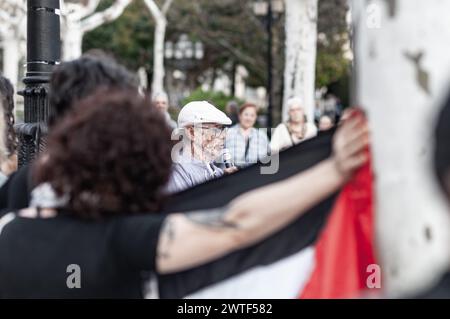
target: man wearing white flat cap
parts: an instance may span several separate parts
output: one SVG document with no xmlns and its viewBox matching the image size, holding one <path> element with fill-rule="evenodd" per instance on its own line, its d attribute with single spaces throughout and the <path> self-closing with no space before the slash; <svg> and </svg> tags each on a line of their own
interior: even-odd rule
<svg viewBox="0 0 450 319">
<path fill-rule="evenodd" d="M 182 151 L 174 160 L 173 172 L 168 187 L 168 192 L 173 193 L 178 192 L 204 182 L 208 180 L 222 176 L 225 173 L 231 173 L 237 170 L 233 167 L 222 170 L 213 163 L 222 153 L 224 148 L 226 133 L 226 126 L 232 123 L 231 119 L 223 112 L 219 110 L 213 105 L 205 101 L 194 101 L 185 105 L 180 112 L 178 118 L 178 127 L 183 130 Z"/>
</svg>

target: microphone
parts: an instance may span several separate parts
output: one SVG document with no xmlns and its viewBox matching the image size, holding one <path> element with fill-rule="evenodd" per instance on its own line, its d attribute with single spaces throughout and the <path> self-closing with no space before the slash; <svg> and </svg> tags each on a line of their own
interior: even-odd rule
<svg viewBox="0 0 450 319">
<path fill-rule="evenodd" d="M 226 168 L 230 168 L 234 166 L 232 163 L 232 158 L 230 153 L 228 149 L 225 148 L 223 151 L 223 160 Z"/>
</svg>

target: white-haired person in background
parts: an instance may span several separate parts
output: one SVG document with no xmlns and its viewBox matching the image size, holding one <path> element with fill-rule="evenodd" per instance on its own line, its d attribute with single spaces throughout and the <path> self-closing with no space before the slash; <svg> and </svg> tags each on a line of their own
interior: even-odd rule
<svg viewBox="0 0 450 319">
<path fill-rule="evenodd" d="M 312 123 L 308 122 L 303 108 L 301 99 L 297 98 L 292 98 L 287 101 L 288 113 L 289 117 L 287 122 L 282 123 L 277 126 L 272 136 L 270 147 L 272 152 L 276 153 L 285 149 L 293 146 L 316 136 L 317 134 L 317 127 Z"/>
<path fill-rule="evenodd" d="M 230 118 L 224 113 L 211 104 L 205 101 L 195 101 L 189 103 L 183 107 L 178 116 L 178 125 L 183 137 L 179 145 L 181 148 L 175 146 L 172 156 L 174 161 L 173 170 L 168 186 L 169 193 L 173 193 L 184 190 L 211 179 L 219 177 L 226 173 L 231 173 L 237 170 L 233 167 L 222 169 L 218 167 L 213 163 L 218 160 L 223 153 L 226 134 L 226 126 L 232 123 Z"/>
<path fill-rule="evenodd" d="M 169 106 L 169 102 L 168 95 L 164 92 L 156 92 L 152 97 L 152 103 L 154 107 L 162 113 L 164 114 L 167 123 L 172 129 L 176 129 L 177 127 L 177 123 L 173 120 L 172 119 L 168 111 Z"/>
</svg>

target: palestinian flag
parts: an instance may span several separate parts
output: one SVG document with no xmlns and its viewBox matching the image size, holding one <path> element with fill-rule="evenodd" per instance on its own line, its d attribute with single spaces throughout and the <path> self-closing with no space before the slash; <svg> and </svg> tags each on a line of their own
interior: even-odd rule
<svg viewBox="0 0 450 319">
<path fill-rule="evenodd" d="M 374 263 L 372 240 L 372 214 L 370 165 L 362 169 L 353 180 L 340 193 L 332 195 L 282 230 L 256 245 L 240 250 L 201 266 L 178 273 L 158 276 L 158 289 L 160 298 L 203 298 L 207 299 L 250 298 L 254 299 L 271 298 L 340 298 L 357 297 L 364 288 L 367 266 Z M 244 192 L 279 181 L 306 170 L 330 156 L 331 152 L 331 142 L 334 131 L 328 131 L 313 139 L 293 147 L 279 154 L 279 170 L 274 174 L 262 175 L 260 169 L 263 164 L 254 165 L 231 175 L 202 184 L 173 196 L 166 207 L 165 212 L 175 212 L 222 207 Z"/>
</svg>

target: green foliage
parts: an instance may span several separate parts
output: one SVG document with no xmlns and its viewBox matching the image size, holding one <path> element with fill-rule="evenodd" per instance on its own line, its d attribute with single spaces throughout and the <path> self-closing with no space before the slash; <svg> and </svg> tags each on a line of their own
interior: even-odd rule
<svg viewBox="0 0 450 319">
<path fill-rule="evenodd" d="M 231 74 L 233 63 L 243 64 L 249 71 L 250 75 L 248 79 L 250 86 L 265 85 L 266 77 L 266 66 L 267 35 L 262 23 L 254 14 L 252 10 L 252 1 L 232 0 L 196 0 L 192 1 L 180 0 L 175 0 L 168 16 L 168 26 L 167 39 L 176 40 L 180 33 L 188 32 L 192 39 L 203 41 L 205 48 L 205 58 L 198 67 L 198 73 L 211 68 L 221 69 Z"/>
<path fill-rule="evenodd" d="M 246 82 L 250 87 L 265 86 L 267 74 L 267 35 L 262 21 L 253 14 L 252 1 L 232 0 L 174 0 L 168 14 L 167 40 L 176 41 L 181 33 L 188 33 L 192 41 L 203 41 L 205 48 L 205 58 L 197 64 L 190 72 L 194 81 L 192 87 L 198 86 L 198 76 L 208 69 L 219 69 L 231 74 L 233 69 L 233 64 L 242 64 L 250 71 Z M 83 41 L 83 51 L 100 48 L 113 55 L 121 62 L 131 69 L 135 70 L 144 65 L 151 77 L 153 65 L 154 20 L 142 0 L 134 0 L 127 8 L 121 17 L 86 34 Z M 343 47 L 348 30 L 345 18 L 348 11 L 347 0 L 319 0 L 318 32 L 324 34 L 327 39 L 326 43 L 318 43 L 316 82 L 317 87 L 327 86 L 345 77 L 350 64 L 343 56 Z M 276 20 L 274 26 L 274 87 L 275 99 L 279 104 L 281 99 L 284 65 L 284 16 Z M 114 0 L 101 0 L 98 10 L 103 10 L 112 4 Z M 170 62 L 166 65 L 170 70 Z"/>
<path fill-rule="evenodd" d="M 350 67 L 350 63 L 344 56 L 344 47 L 348 38 L 348 27 L 346 21 L 346 16 L 349 8 L 347 0 L 319 0 L 319 6 L 318 33 L 325 36 L 326 41 L 318 41 L 317 48 L 316 77 L 316 87 L 321 87 L 328 86 L 341 80 L 345 82 L 348 75 L 348 71 Z"/>
<path fill-rule="evenodd" d="M 346 75 L 348 71 L 349 67 L 349 61 L 344 58 L 342 54 L 335 54 L 328 52 L 325 50 L 320 50 L 317 55 L 316 76 L 316 87 L 320 88 L 326 86 L 338 81 Z"/>
<path fill-rule="evenodd" d="M 83 51 L 99 48 L 113 55 L 119 61 L 132 70 L 137 70 L 140 66 L 144 66 L 150 74 L 153 67 L 153 52 L 152 50 L 153 44 L 154 22 L 143 1 L 133 1 L 126 9 L 120 18 L 114 21 L 104 25 L 86 34 L 83 40 Z M 102 0 L 97 11 L 103 10 L 112 4 L 113 0 Z"/>
<path fill-rule="evenodd" d="M 199 88 L 194 91 L 188 97 L 183 100 L 182 104 L 185 105 L 190 102 L 195 101 L 208 101 L 222 111 L 225 112 L 225 108 L 228 102 L 232 101 L 236 101 L 239 105 L 244 103 L 243 101 L 235 97 L 227 95 L 222 92 L 204 91 L 200 88 Z"/>
</svg>

